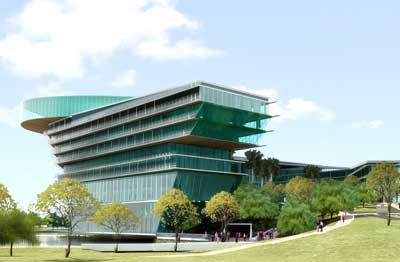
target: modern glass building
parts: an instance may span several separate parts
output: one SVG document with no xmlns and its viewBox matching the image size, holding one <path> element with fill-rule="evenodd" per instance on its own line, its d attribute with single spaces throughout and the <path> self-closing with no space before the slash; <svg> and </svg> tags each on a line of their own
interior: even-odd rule
<svg viewBox="0 0 400 262">
<path fill-rule="evenodd" d="M 81 181 L 97 199 L 103 203 L 118 201 L 126 204 L 140 216 L 141 224 L 131 233 L 150 235 L 163 230 L 158 219 L 152 213 L 155 204 L 162 194 L 173 188 L 182 189 L 191 200 L 200 204 L 210 199 L 214 194 L 224 190 L 232 192 L 247 174 L 243 167 L 243 161 L 234 159 L 233 155 L 236 150 L 257 147 L 264 132 L 269 118 L 268 111 L 268 98 L 221 86 L 200 81 L 196 81 L 188 84 L 141 97 L 134 98 L 124 97 L 53 97 L 32 99 L 25 102 L 22 125 L 26 129 L 47 135 L 56 158 L 56 162 L 63 170 L 58 179 L 69 177 Z M 97 233 L 102 230 L 88 223 L 80 230 Z"/>
<path fill-rule="evenodd" d="M 366 161 L 362 163 L 356 165 L 352 167 L 342 167 L 332 166 L 316 165 L 321 169 L 320 176 L 321 179 L 325 179 L 344 180 L 348 176 L 353 175 L 357 177 L 362 181 L 364 181 L 369 173 L 375 165 L 376 165 L 384 161 L 373 160 L 375 161 Z M 280 167 L 279 176 L 273 178 L 273 182 L 277 184 L 285 184 L 291 179 L 297 176 L 305 176 L 305 168 L 311 164 L 292 162 L 280 161 Z M 246 178 L 248 182 L 257 185 L 261 185 L 262 179 L 259 177 L 253 175 L 253 172 L 247 172 L 250 174 Z M 396 161 L 385 161 L 395 165 L 400 172 L 400 160 Z M 238 160 L 246 161 L 246 159 L 242 157 L 234 157 Z"/>
</svg>

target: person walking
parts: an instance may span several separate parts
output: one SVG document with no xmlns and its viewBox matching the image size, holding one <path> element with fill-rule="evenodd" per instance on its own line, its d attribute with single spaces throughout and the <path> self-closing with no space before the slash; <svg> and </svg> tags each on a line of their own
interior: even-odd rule
<svg viewBox="0 0 400 262">
<path fill-rule="evenodd" d="M 323 232 L 323 229 L 324 225 L 322 220 L 320 223 L 320 232 Z"/>
<path fill-rule="evenodd" d="M 240 235 L 240 233 L 238 232 L 236 232 L 235 237 L 235 242 L 238 243 Z"/>
<path fill-rule="evenodd" d="M 214 241 L 218 243 L 219 241 L 219 239 L 218 232 L 215 232 L 214 237 Z"/>
</svg>

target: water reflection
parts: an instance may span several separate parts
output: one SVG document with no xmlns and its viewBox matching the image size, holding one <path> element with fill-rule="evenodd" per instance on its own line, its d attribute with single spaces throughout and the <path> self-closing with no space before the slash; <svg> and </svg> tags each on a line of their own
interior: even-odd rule
<svg viewBox="0 0 400 262">
<path fill-rule="evenodd" d="M 39 232 L 37 233 L 37 237 L 38 239 L 40 244 L 35 246 L 40 247 L 65 247 L 67 243 L 67 237 L 66 233 L 54 232 Z M 20 242 L 15 244 L 16 247 L 31 247 L 32 245 L 28 243 L 24 242 Z M 72 244 L 74 246 L 80 246 L 82 242 L 85 242 L 81 239 L 73 239 Z"/>
</svg>

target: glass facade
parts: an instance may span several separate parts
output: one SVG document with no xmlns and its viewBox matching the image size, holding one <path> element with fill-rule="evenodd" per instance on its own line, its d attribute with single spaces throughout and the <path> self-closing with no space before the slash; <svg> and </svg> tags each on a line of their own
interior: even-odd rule
<svg viewBox="0 0 400 262">
<path fill-rule="evenodd" d="M 365 180 L 367 176 L 375 165 L 382 161 L 368 161 L 351 168 L 341 167 L 332 167 L 320 166 L 321 170 L 320 175 L 320 179 L 325 179 L 344 180 L 348 176 L 352 175 L 358 177 L 361 181 Z M 286 184 L 288 181 L 297 176 L 305 176 L 305 168 L 308 164 L 294 163 L 289 163 L 289 167 L 287 162 L 282 162 L 281 165 L 280 171 L 278 176 L 273 178 L 273 182 L 277 184 Z M 261 177 L 254 176 L 252 170 L 243 169 L 245 170 L 242 170 L 250 175 L 245 178 L 249 182 L 257 185 L 261 185 L 262 181 Z M 400 170 L 400 161 L 388 161 L 393 164 Z"/>
<path fill-rule="evenodd" d="M 127 99 L 80 113 L 75 112 L 67 117 L 63 115 L 49 124 L 46 131 L 56 159 L 56 163 L 63 168 L 63 173 L 59 175 L 59 179 L 66 177 L 74 178 L 85 184 L 90 192 L 102 203 L 109 203 L 115 201 L 126 203 L 140 216 L 141 224 L 131 233 L 153 234 L 162 229 L 158 218 L 154 217 L 151 211 L 161 195 L 173 188 L 182 189 L 195 203 L 207 201 L 216 193 L 222 191 L 232 192 L 247 174 L 242 161 L 233 159 L 234 150 L 255 147 L 264 132 L 269 118 L 267 111 L 268 99 L 266 98 L 203 82 L 195 82 L 191 84 L 133 99 Z M 104 230 L 90 223 L 81 226 L 81 231 L 92 232 L 100 232 Z M 53 116 L 59 115 L 58 104 Z M 71 108 L 69 102 L 65 101 L 67 108 Z"/>
</svg>

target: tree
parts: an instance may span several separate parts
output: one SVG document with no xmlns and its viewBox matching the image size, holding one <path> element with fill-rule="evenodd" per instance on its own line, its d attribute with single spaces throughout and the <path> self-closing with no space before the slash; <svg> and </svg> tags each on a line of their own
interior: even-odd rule
<svg viewBox="0 0 400 262">
<path fill-rule="evenodd" d="M 383 162 L 373 167 L 371 171 L 367 176 L 367 183 L 368 187 L 376 191 L 379 195 L 383 197 L 388 204 L 388 214 L 387 225 L 390 226 L 391 220 L 391 206 L 393 199 L 400 191 L 400 173 L 397 171 L 396 166 L 387 162 Z"/>
<path fill-rule="evenodd" d="M 269 158 L 267 159 L 262 159 L 260 165 L 260 175 L 262 178 L 267 177 L 269 182 L 272 182 L 273 178 L 274 177 L 278 176 L 280 171 L 280 161 L 277 159 L 273 158 Z"/>
<path fill-rule="evenodd" d="M 35 226 L 37 225 L 38 221 L 34 215 L 26 213 L 17 209 L 7 210 L 3 209 L 0 213 L 0 244 L 6 245 L 6 244 L 10 245 L 9 254 L 13 257 L 13 245 L 18 241 L 24 241 L 30 244 L 34 244 L 39 243 L 35 233 Z"/>
<path fill-rule="evenodd" d="M 344 180 L 344 183 L 348 184 L 352 186 L 355 186 L 360 183 L 360 181 L 358 177 L 353 175 L 349 175 L 351 176 L 347 176 Z"/>
<path fill-rule="evenodd" d="M 279 234 L 283 236 L 292 235 L 302 233 L 313 229 L 316 222 L 316 218 L 315 214 L 311 211 L 309 206 L 305 204 L 295 203 L 297 202 L 288 201 L 283 207 L 281 212 L 279 216 L 277 226 Z"/>
<path fill-rule="evenodd" d="M 313 165 L 309 165 L 304 168 L 304 176 L 307 178 L 309 178 L 315 181 L 316 180 L 318 180 L 320 176 L 321 168 L 319 166 Z"/>
<path fill-rule="evenodd" d="M 331 218 L 340 211 L 348 210 L 352 210 L 358 205 L 359 201 L 358 194 L 355 187 L 350 186 L 346 183 L 333 180 L 326 180 L 317 184 L 314 195 L 312 201 L 312 208 L 320 214 L 322 219 L 328 214 L 329 214 Z"/>
<path fill-rule="evenodd" d="M 127 206 L 121 203 L 117 202 L 112 202 L 114 203 L 104 205 L 97 209 L 93 217 L 93 221 L 107 229 L 111 230 L 115 234 L 115 238 L 117 241 L 114 251 L 118 253 L 118 245 L 120 241 L 121 237 L 121 233 L 134 228 L 139 222 L 138 216 Z"/>
<path fill-rule="evenodd" d="M 45 219 L 47 222 L 47 226 L 49 227 L 53 227 L 57 228 L 58 227 L 62 227 L 67 228 L 68 226 L 68 222 L 65 217 L 63 217 L 59 216 L 56 212 L 51 212 L 46 215 Z"/>
<path fill-rule="evenodd" d="M 359 197 L 359 200 L 363 207 L 365 207 L 365 203 L 377 201 L 378 197 L 377 193 L 373 190 L 370 189 L 366 183 L 367 182 L 363 182 L 358 185 L 357 184 L 357 189 Z"/>
<path fill-rule="evenodd" d="M 339 196 L 340 192 L 337 186 L 337 182 L 332 180 L 326 180 L 317 184 L 312 202 L 313 209 L 319 213 L 322 220 L 328 214 L 332 216 L 340 211 L 342 207 Z"/>
<path fill-rule="evenodd" d="M 358 206 L 360 202 L 360 198 L 358 192 L 357 187 L 353 185 L 349 184 L 345 182 L 340 182 L 339 184 L 338 182 L 339 189 L 340 194 L 338 196 L 340 200 L 341 204 L 341 210 L 344 211 L 351 211 L 356 207 Z"/>
<path fill-rule="evenodd" d="M 203 210 L 203 213 L 207 216 L 214 222 L 221 222 L 222 226 L 224 234 L 225 234 L 228 223 L 232 222 L 240 217 L 240 205 L 233 196 L 233 195 L 227 192 L 221 191 L 223 192 L 218 193 L 211 198 L 209 202 L 207 202 L 206 206 Z"/>
<path fill-rule="evenodd" d="M 38 210 L 47 213 L 56 212 L 58 216 L 65 220 L 68 228 L 67 245 L 65 257 L 69 257 L 71 249 L 72 234 L 77 225 L 92 216 L 98 206 L 98 203 L 92 195 L 92 194 L 88 192 L 87 188 L 76 180 L 68 178 L 64 178 L 63 180 L 57 181 L 50 185 L 48 187 L 45 191 L 39 194 L 36 206 Z"/>
<path fill-rule="evenodd" d="M 249 150 L 245 152 L 246 159 L 247 157 L 246 168 L 247 168 L 252 170 L 254 176 L 258 176 L 260 175 L 260 171 L 261 161 L 263 157 L 263 155 L 260 151 L 256 150 Z"/>
<path fill-rule="evenodd" d="M 156 216 L 160 217 L 162 223 L 175 231 L 175 245 L 174 250 L 176 253 L 178 246 L 179 232 L 183 230 L 189 229 L 200 223 L 200 219 L 198 218 L 198 214 L 196 208 L 189 199 L 185 193 L 180 190 L 176 189 L 172 189 L 164 194 L 157 202 L 155 207 L 153 211 Z"/>
<path fill-rule="evenodd" d="M 255 224 L 262 224 L 264 229 L 267 222 L 276 219 L 279 214 L 279 207 L 278 203 L 274 200 L 278 198 L 275 197 L 276 193 L 265 188 L 252 185 L 248 184 L 242 184 L 234 193 L 233 195 L 240 205 L 240 219 L 244 220 L 251 221 Z"/>
<path fill-rule="evenodd" d="M 6 186 L 1 183 L 0 184 L 0 209 L 14 209 L 16 208 L 16 204 L 15 202 L 9 193 L 9 192 Z"/>
<path fill-rule="evenodd" d="M 293 178 L 286 184 L 285 189 L 286 196 L 287 196 L 289 200 L 292 200 L 301 203 L 306 203 L 311 202 L 312 197 L 315 187 L 315 183 L 310 179 L 299 176 L 297 176 Z"/>
</svg>

